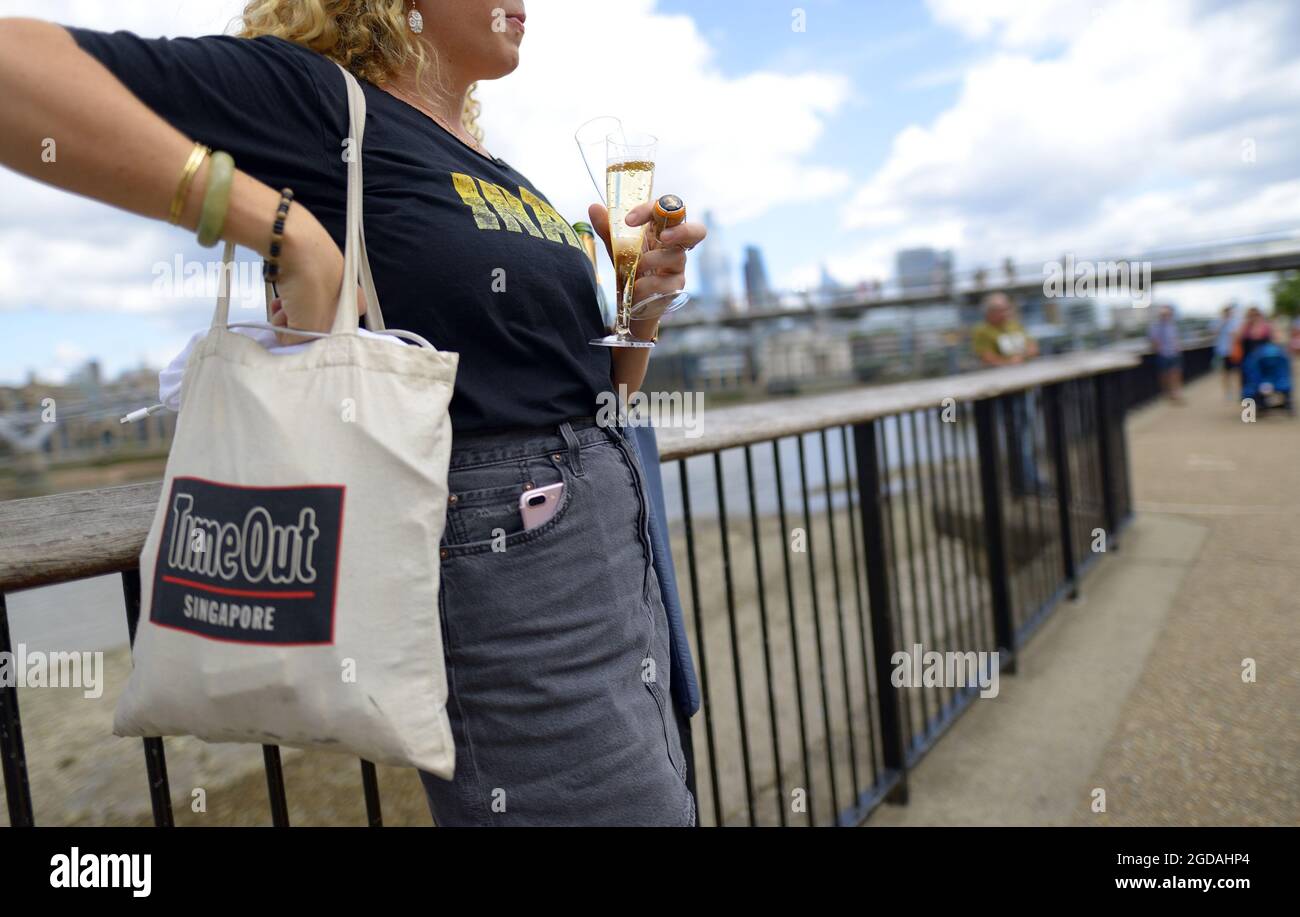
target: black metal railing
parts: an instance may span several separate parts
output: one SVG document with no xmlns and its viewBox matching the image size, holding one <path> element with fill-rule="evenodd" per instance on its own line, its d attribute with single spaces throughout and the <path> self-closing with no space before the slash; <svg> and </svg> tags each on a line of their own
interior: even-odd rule
<svg viewBox="0 0 1300 917">
<path fill-rule="evenodd" d="M 1079 594 L 1081 575 L 1110 547 L 1132 513 L 1124 416 L 1155 369 L 1134 353 L 1092 353 L 1043 359 L 1017 367 L 789 401 L 711 410 L 697 439 L 676 428 L 659 431 L 669 529 L 704 703 L 691 725 L 695 761 L 690 773 L 703 824 L 842 825 L 859 824 L 881 802 L 907 802 L 907 772 L 979 694 L 978 684 L 896 685 L 899 652 L 993 653 L 1003 673 L 1014 673 L 1017 654 L 1037 626 L 1066 596 Z M 135 562 L 158 497 L 157 483 L 0 503 L 0 652 L 12 650 L 3 593 L 110 572 L 120 572 L 130 633 L 139 619 L 140 584 Z M 0 742 L 10 822 L 29 826 L 34 820 L 16 687 L 0 688 Z M 155 825 L 174 823 L 163 738 L 143 741 Z M 264 748 L 270 821 L 285 826 L 290 817 L 278 748 Z M 360 781 L 369 825 L 383 824 L 376 768 L 363 760 Z M 46 529 L 55 519 L 76 517 L 75 527 L 56 536 Z M 87 557 L 85 544 L 108 545 Z"/>
<path fill-rule="evenodd" d="M 695 723 L 698 792 L 704 824 L 857 824 L 881 801 L 906 802 L 906 773 L 976 698 L 979 686 L 939 684 L 901 689 L 894 684 L 896 654 L 917 646 L 942 654 L 997 653 L 1002 672 L 1014 673 L 1017 652 L 1064 597 L 1079 595 L 1081 576 L 1114 545 L 1131 512 L 1124 422 L 1129 386 L 1155 368 L 1133 354 L 1063 358 L 1023 367 L 766 406 L 785 409 L 777 422 L 736 408 L 734 420 L 700 442 L 661 433 L 661 459 L 679 466 L 666 475 L 675 559 L 690 585 L 684 593 L 705 704 Z"/>
</svg>

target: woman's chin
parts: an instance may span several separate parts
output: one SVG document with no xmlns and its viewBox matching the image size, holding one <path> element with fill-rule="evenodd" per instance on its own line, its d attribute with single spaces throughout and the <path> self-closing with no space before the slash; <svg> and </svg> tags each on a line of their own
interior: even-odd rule
<svg viewBox="0 0 1300 917">
<path fill-rule="evenodd" d="M 493 62 L 493 75 L 486 78 L 495 79 L 503 77 L 513 72 L 518 66 L 520 62 L 520 49 L 516 44 L 503 49 L 501 53 Z"/>
<path fill-rule="evenodd" d="M 521 57 L 520 42 L 522 37 L 509 33 L 495 35 L 490 47 L 484 48 L 480 58 L 480 65 L 477 69 L 482 73 L 481 79 L 498 79 L 511 73 L 518 67 Z"/>
</svg>

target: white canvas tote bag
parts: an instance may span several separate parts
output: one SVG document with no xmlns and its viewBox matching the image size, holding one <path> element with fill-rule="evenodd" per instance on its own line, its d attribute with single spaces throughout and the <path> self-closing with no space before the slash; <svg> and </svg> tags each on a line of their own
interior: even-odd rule
<svg viewBox="0 0 1300 917">
<path fill-rule="evenodd" d="M 366 105 L 359 84 L 345 70 L 351 129 L 344 278 L 333 329 L 294 354 L 272 354 L 253 339 L 228 330 L 229 290 L 224 283 L 209 330 L 186 364 L 180 411 L 160 501 L 140 557 L 142 602 L 129 683 L 115 711 L 114 733 L 121 736 L 193 735 L 211 742 L 248 742 L 347 752 L 377 763 L 416 767 L 449 780 L 453 776 L 454 746 L 445 709 L 447 690 L 438 608 L 439 546 L 444 527 L 452 431 L 448 412 L 458 360 L 408 331 L 384 332 L 416 342 L 410 345 L 358 335 L 357 273 L 366 292 L 369 330 L 383 331 L 382 316 L 363 243 L 361 151 Z"/>
</svg>

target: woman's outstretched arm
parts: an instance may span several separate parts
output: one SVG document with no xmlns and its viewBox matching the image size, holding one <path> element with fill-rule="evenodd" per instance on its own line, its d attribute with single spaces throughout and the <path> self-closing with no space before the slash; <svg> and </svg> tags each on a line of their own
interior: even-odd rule
<svg viewBox="0 0 1300 917">
<path fill-rule="evenodd" d="M 167 219 L 180 176 L 194 143 L 139 100 L 112 73 L 79 46 L 62 26 L 37 20 L 0 18 L 0 117 L 0 164 L 37 180 L 150 218 Z M 304 207 L 294 206 L 286 225 L 280 290 L 293 327 L 328 331 L 342 274 L 342 258 L 338 248 L 318 221 Z M 235 173 L 223 238 L 267 255 L 279 192 L 240 170 Z M 197 227 L 208 167 L 206 161 L 191 184 L 179 224 L 191 230 Z"/>
</svg>

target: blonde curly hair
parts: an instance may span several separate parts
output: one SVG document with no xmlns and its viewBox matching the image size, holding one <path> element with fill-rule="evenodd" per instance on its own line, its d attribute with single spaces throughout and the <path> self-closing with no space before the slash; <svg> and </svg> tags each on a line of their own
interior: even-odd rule
<svg viewBox="0 0 1300 917">
<path fill-rule="evenodd" d="M 405 0 L 249 0 L 239 20 L 241 25 L 236 34 L 244 38 L 272 35 L 311 49 L 340 64 L 358 77 L 380 86 L 408 68 L 412 68 L 418 83 L 432 67 L 437 72 L 437 61 L 428 52 L 424 43 L 416 40 L 407 25 Z M 467 131 L 481 143 L 484 135 L 476 119 L 482 106 L 474 99 L 475 83 L 466 92 L 462 112 L 462 121 Z"/>
</svg>

